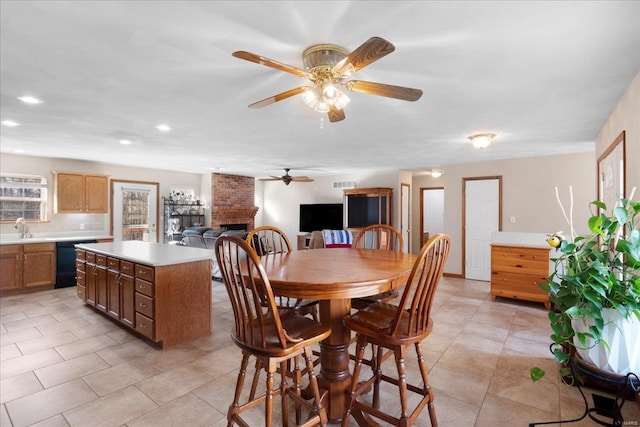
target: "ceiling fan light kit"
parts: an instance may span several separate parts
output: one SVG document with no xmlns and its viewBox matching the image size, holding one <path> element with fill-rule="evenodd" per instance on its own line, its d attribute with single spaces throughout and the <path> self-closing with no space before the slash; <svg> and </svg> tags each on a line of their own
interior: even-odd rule
<svg viewBox="0 0 640 427">
<path fill-rule="evenodd" d="M 293 74 L 308 80 L 313 86 L 301 86 L 248 105 L 252 108 L 260 108 L 291 97 L 300 94 L 306 105 L 321 113 L 328 113 L 330 122 L 344 121 L 345 115 L 343 109 L 350 101 L 349 97 L 339 88 L 342 87 L 350 91 L 358 92 L 408 101 L 416 101 L 421 97 L 422 91 L 418 89 L 357 80 L 345 81 L 351 74 L 394 51 L 395 47 L 389 42 L 379 37 L 372 37 L 351 53 L 339 46 L 331 44 L 320 44 L 311 46 L 303 52 L 302 57 L 305 69 L 298 68 L 245 51 L 237 51 L 231 54 L 235 57 Z"/>
<path fill-rule="evenodd" d="M 483 149 L 489 146 L 491 142 L 496 135 L 492 133 L 480 133 L 482 134 L 477 134 L 469 136 L 468 138 L 476 148 Z"/>
</svg>

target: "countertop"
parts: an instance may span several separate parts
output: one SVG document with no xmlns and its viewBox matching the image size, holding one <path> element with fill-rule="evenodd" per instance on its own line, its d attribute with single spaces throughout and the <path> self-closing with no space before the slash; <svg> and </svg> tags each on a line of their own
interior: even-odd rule
<svg viewBox="0 0 640 427">
<path fill-rule="evenodd" d="M 43 243 L 71 241 L 92 240 L 109 239 L 113 239 L 113 236 L 103 235 L 63 235 L 65 234 L 57 235 L 34 236 L 27 238 L 20 238 L 17 233 L 13 233 L 9 234 L 0 234 L 0 245 L 20 244 Z"/>
<path fill-rule="evenodd" d="M 174 245 L 136 241 L 124 241 L 122 242 L 87 244 L 78 244 L 76 247 L 105 255 L 152 266 L 161 266 L 178 264 L 206 260 L 211 260 L 215 255 L 214 251 L 205 249 Z"/>
</svg>

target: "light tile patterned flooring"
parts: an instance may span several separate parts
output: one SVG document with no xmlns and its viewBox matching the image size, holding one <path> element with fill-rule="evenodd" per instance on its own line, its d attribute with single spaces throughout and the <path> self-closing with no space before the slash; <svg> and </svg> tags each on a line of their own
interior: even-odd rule
<svg viewBox="0 0 640 427">
<path fill-rule="evenodd" d="M 0 395 L 0 426 L 7 426 L 201 426 L 225 426 L 227 409 L 232 397 L 241 354 L 228 337 L 233 317 L 222 283 L 213 282 L 213 335 L 164 350 L 157 349 L 84 305 L 75 295 L 75 287 L 0 298 L 1 332 Z M 543 305 L 504 300 L 490 301 L 488 283 L 444 278 L 437 293 L 434 309 L 434 333 L 423 342 L 435 396 L 436 410 L 440 426 L 526 426 L 530 423 L 574 418 L 582 413 L 583 405 L 577 389 L 559 384 L 556 367 L 548 350 L 548 326 Z M 634 402 L 627 402 L 623 408 L 626 425 L 639 425 L 640 412 Z M 548 372 L 547 377 L 535 384 L 529 379 L 528 369 L 538 365 Z M 383 388 L 382 405 L 392 409 L 398 407 L 394 395 Z M 413 357 L 408 357 L 409 378 L 418 378 Z M 418 419 L 417 425 L 430 426 L 426 409 Z M 589 426 L 598 424 L 588 419 L 581 422 L 562 425 Z M 250 419 L 258 426 L 261 414 L 259 407 Z M 279 398 L 276 402 L 276 417 L 279 405 Z"/>
</svg>

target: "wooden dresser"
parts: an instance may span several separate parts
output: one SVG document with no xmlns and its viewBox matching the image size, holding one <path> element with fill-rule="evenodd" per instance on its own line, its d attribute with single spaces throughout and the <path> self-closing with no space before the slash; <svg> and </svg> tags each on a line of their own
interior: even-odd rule
<svg viewBox="0 0 640 427">
<path fill-rule="evenodd" d="M 544 303 L 546 308 L 550 309 L 549 295 L 540 288 L 539 284 L 545 282 L 549 276 L 550 264 L 550 248 L 543 246 L 533 246 L 506 244 L 491 244 L 491 297 L 494 301 L 496 296 Z"/>
</svg>

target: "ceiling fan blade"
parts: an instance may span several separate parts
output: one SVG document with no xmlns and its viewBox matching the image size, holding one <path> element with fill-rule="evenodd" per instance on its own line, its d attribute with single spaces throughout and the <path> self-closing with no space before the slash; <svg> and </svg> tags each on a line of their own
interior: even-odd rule
<svg viewBox="0 0 640 427">
<path fill-rule="evenodd" d="M 416 101 L 422 96 L 423 92 L 419 89 L 397 86 L 365 81 L 353 80 L 344 84 L 346 88 L 351 91 L 393 98 L 408 101 Z"/>
<path fill-rule="evenodd" d="M 233 56 L 242 59 L 255 63 L 280 70 L 286 72 L 305 78 L 310 78 L 311 74 L 306 71 L 265 57 L 245 51 L 237 51 L 232 53 Z"/>
<path fill-rule="evenodd" d="M 292 181 L 301 182 L 312 182 L 315 180 L 306 176 L 292 176 Z"/>
<path fill-rule="evenodd" d="M 382 38 L 378 37 L 372 37 L 334 66 L 333 71 L 342 76 L 350 68 L 349 65 L 353 66 L 353 70 L 354 72 L 370 64 L 394 51 L 395 49 L 394 45 Z"/>
<path fill-rule="evenodd" d="M 281 177 L 276 177 L 272 176 L 271 178 L 260 178 L 259 181 L 276 181 L 281 180 Z"/>
<path fill-rule="evenodd" d="M 328 113 L 329 121 L 333 123 L 336 122 L 340 121 L 345 119 L 345 114 L 343 109 L 337 109 L 333 106 L 331 106 L 329 111 Z"/>
<path fill-rule="evenodd" d="M 278 94 L 267 98 L 249 105 L 250 108 L 261 108 L 279 101 L 283 100 L 301 93 L 311 88 L 304 86 L 302 87 L 298 87 Z"/>
</svg>

